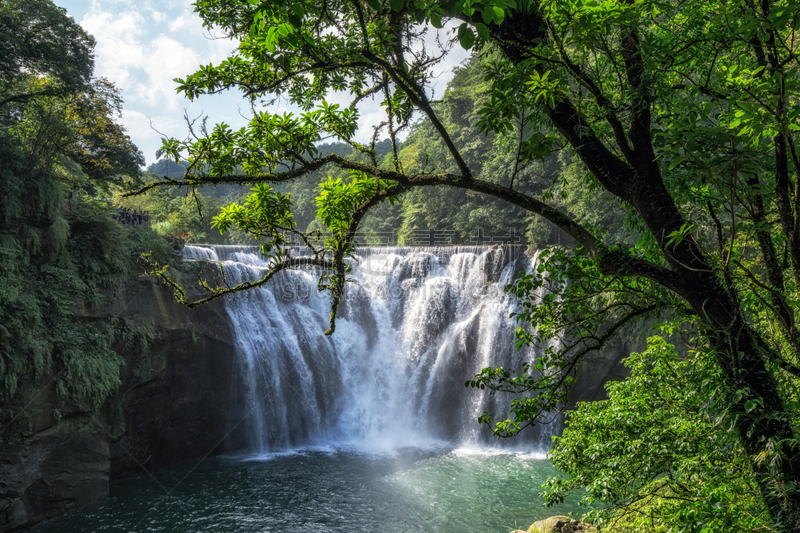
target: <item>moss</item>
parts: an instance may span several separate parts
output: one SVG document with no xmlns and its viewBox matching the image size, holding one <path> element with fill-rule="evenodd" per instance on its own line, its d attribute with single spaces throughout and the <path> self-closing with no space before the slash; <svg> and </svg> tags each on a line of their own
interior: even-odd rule
<svg viewBox="0 0 800 533">
<path fill-rule="evenodd" d="M 168 242 L 147 229 L 122 227 L 111 218 L 111 211 L 104 202 L 82 196 L 62 220 L 67 227 L 37 232 L 42 239 L 33 246 L 23 233 L 6 232 L 0 240 L 0 426 L 8 423 L 20 411 L 24 385 L 40 387 L 53 382 L 61 403 L 77 405 L 81 411 L 95 414 L 119 386 L 123 360 L 115 350 L 115 346 L 139 346 L 145 354 L 154 334 L 153 325 L 119 317 L 94 318 L 81 315 L 78 310 L 88 305 L 102 303 L 125 281 L 136 277 L 146 270 L 139 256 L 145 252 L 151 252 L 164 263 L 174 263 L 176 259 Z M 48 239 L 59 240 L 58 246 L 48 243 Z"/>
</svg>

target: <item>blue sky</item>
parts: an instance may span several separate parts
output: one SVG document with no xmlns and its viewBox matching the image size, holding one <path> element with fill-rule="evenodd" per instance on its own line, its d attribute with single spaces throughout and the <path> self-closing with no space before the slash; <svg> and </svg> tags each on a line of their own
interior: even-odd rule
<svg viewBox="0 0 800 533">
<path fill-rule="evenodd" d="M 155 161 L 155 152 L 160 146 L 161 134 L 183 138 L 187 132 L 184 115 L 194 118 L 208 114 L 210 122 L 225 122 L 236 128 L 245 125 L 250 111 L 249 103 L 235 92 L 203 97 L 191 102 L 176 94 L 174 78 L 182 78 L 193 72 L 202 64 L 218 63 L 234 50 L 237 43 L 203 28 L 200 18 L 194 13 L 190 0 L 53 0 L 96 38 L 95 59 L 95 76 L 107 78 L 120 88 L 125 101 L 122 122 L 135 143 L 144 154 L 149 164 Z M 441 66 L 436 91 L 440 95 L 451 77 L 451 69 L 467 56 L 461 49 L 455 50 Z M 371 134 L 369 126 L 382 120 L 377 102 L 361 109 L 361 140 L 367 140 Z M 345 104 L 351 100 L 348 94 L 332 98 Z M 290 109 L 284 103 L 282 111 Z"/>
</svg>

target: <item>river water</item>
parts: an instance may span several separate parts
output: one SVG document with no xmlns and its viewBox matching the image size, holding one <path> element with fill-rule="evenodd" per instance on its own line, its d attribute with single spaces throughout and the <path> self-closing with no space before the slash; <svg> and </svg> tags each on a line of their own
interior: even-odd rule
<svg viewBox="0 0 800 533">
<path fill-rule="evenodd" d="M 475 450 L 421 449 L 408 448 L 389 453 L 371 454 L 349 450 L 307 450 L 250 456 L 209 458 L 192 471 L 191 466 L 157 471 L 155 479 L 143 474 L 117 481 L 111 484 L 111 497 L 100 506 L 74 514 L 35 529 L 39 532 L 167 532 L 376 533 L 507 533 L 517 527 L 527 529 L 535 520 L 580 509 L 573 500 L 546 510 L 537 496 L 537 486 L 556 471 L 540 454 L 496 453 Z"/>
<path fill-rule="evenodd" d="M 333 337 L 321 335 L 328 326 L 329 299 L 316 288 L 321 271 L 302 269 L 282 272 L 264 287 L 228 297 L 226 305 L 235 338 L 249 409 L 244 422 L 250 445 L 243 455 L 208 459 L 200 463 L 114 481 L 107 503 L 44 526 L 40 531 L 323 532 L 507 532 L 545 517 L 579 510 L 574 501 L 545 510 L 537 496 L 537 487 L 555 471 L 544 456 L 561 423 L 531 427 L 510 441 L 500 441 L 476 420 L 485 409 L 505 417 L 511 398 L 466 388 L 463 384 L 486 366 L 501 366 L 517 371 L 540 355 L 536 347 L 515 348 L 517 300 L 503 291 L 521 271 L 531 271 L 537 263 L 514 248 L 465 247 L 397 248 L 359 248 Z M 191 261 L 210 261 L 220 266 L 228 285 L 260 279 L 270 266 L 253 247 L 186 246 L 183 257 Z"/>
</svg>

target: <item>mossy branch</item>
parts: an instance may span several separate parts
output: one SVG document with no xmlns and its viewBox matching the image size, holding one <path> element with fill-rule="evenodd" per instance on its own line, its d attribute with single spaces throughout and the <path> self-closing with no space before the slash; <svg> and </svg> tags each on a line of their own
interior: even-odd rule
<svg viewBox="0 0 800 533">
<path fill-rule="evenodd" d="M 331 269 L 336 268 L 333 262 L 317 257 L 305 257 L 297 258 L 289 257 L 275 263 L 261 279 L 251 282 L 244 282 L 230 287 L 210 285 L 198 275 L 198 286 L 209 295 L 195 300 L 190 300 L 186 289 L 170 277 L 168 273 L 169 266 L 153 263 L 153 269 L 146 274 L 157 277 L 172 288 L 174 296 L 177 302 L 190 308 L 196 307 L 224 296 L 261 287 L 267 283 L 279 272 L 298 266 L 312 266 Z"/>
</svg>

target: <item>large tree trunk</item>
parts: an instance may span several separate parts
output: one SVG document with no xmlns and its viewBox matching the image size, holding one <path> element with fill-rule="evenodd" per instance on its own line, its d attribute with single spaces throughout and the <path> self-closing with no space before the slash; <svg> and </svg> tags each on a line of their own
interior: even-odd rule
<svg viewBox="0 0 800 533">
<path fill-rule="evenodd" d="M 715 275 L 686 272 L 697 282 L 695 294 L 686 298 L 704 321 L 707 329 L 704 333 L 715 353 L 717 360 L 723 371 L 729 391 L 731 406 L 727 416 L 732 417 L 744 448 L 749 457 L 762 497 L 778 531 L 800 532 L 800 449 L 797 445 L 797 435 L 791 425 L 785 403 L 779 392 L 776 377 L 768 367 L 768 362 L 779 357 L 752 327 L 746 324 L 738 302 L 724 290 Z"/>
</svg>

